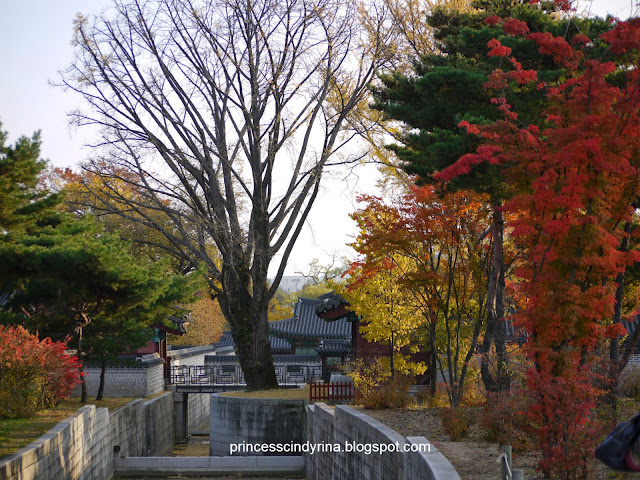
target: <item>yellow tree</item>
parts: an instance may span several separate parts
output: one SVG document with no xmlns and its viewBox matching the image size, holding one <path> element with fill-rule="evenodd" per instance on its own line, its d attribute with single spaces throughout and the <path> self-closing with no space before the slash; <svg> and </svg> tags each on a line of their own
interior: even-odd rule
<svg viewBox="0 0 640 480">
<path fill-rule="evenodd" d="M 154 225 L 160 225 L 169 232 L 174 231 L 169 216 L 161 209 L 147 201 L 140 189 L 141 178 L 136 178 L 135 173 L 119 167 L 108 169 L 106 162 L 99 162 L 102 167 L 98 172 L 83 170 L 79 172 L 68 169 L 53 168 L 46 173 L 45 184 L 53 191 L 64 193 L 63 209 L 78 215 L 90 214 L 100 221 L 105 230 L 118 233 L 121 238 L 132 241 L 132 251 L 135 255 L 146 257 L 153 261 L 167 256 L 171 257 L 171 268 L 177 272 L 189 271 L 189 265 L 183 257 L 177 255 L 169 240 Z M 122 211 L 118 214 L 113 212 L 114 205 Z M 127 205 L 134 204 L 135 209 Z"/>
<path fill-rule="evenodd" d="M 216 300 L 212 299 L 206 292 L 202 291 L 196 294 L 196 299 L 193 303 L 184 306 L 191 312 L 192 320 L 187 327 L 187 333 L 182 336 L 170 336 L 168 340 L 170 344 L 174 345 L 195 346 L 207 345 L 218 342 L 224 331 L 227 330 L 227 324 Z"/>
<path fill-rule="evenodd" d="M 338 292 L 347 300 L 357 314 L 363 317 L 365 324 L 363 328 L 364 337 L 370 341 L 388 344 L 391 376 L 395 376 L 396 371 L 407 374 L 423 374 L 427 366 L 422 362 L 412 361 L 409 355 L 401 353 L 402 347 L 408 347 L 409 353 L 417 353 L 422 342 L 420 339 L 425 319 L 413 305 L 410 291 L 402 286 L 399 280 L 403 273 L 402 268 L 408 268 L 407 261 L 399 256 L 392 258 L 385 257 L 379 258 L 369 258 L 353 263 L 349 273 L 352 279 L 347 287 L 338 288 Z"/>
<path fill-rule="evenodd" d="M 465 382 L 470 372 L 470 364 L 477 347 L 486 308 L 486 277 L 490 237 L 486 227 L 490 212 L 482 195 L 454 192 L 439 197 L 431 187 L 413 188 L 410 193 L 388 204 L 376 197 L 362 197 L 367 206 L 353 214 L 361 231 L 353 247 L 364 257 L 358 264 L 362 272 L 382 272 L 386 275 L 393 275 L 393 280 L 383 287 L 384 291 L 396 292 L 394 298 L 402 298 L 403 308 L 415 318 L 414 324 L 424 324 L 426 346 L 431 356 L 430 370 L 432 393 L 435 392 L 437 371 L 444 379 L 452 408 L 457 408 L 462 398 Z"/>
</svg>

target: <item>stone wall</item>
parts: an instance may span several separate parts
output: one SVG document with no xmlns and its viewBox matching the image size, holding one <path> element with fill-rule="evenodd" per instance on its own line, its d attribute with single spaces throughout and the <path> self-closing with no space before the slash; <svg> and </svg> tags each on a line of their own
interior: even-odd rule
<svg viewBox="0 0 640 480">
<path fill-rule="evenodd" d="M 215 346 L 212 345 L 202 346 L 169 349 L 166 355 L 171 358 L 171 366 L 192 366 L 205 365 L 205 356 L 215 352 Z"/>
<path fill-rule="evenodd" d="M 132 365 L 108 366 L 105 373 L 105 386 L 104 395 L 108 397 L 145 397 L 157 394 L 164 390 L 164 377 L 163 360 L 156 354 L 143 355 L 140 361 Z M 88 393 L 89 397 L 96 397 L 99 386 L 101 367 L 85 366 L 84 370 Z M 77 387 L 73 394 L 78 396 L 81 390 Z"/>
<path fill-rule="evenodd" d="M 358 479 L 371 480 L 411 480 L 417 478 L 432 480 L 461 480 L 455 470 L 442 454 L 423 437 L 411 437 L 405 438 L 380 422 L 348 406 L 337 406 L 334 410 L 321 403 L 307 407 L 307 437 L 311 444 L 317 446 L 326 446 L 324 450 L 306 455 L 306 480 L 329 480 L 337 478 L 344 480 Z M 373 448 L 377 445 L 397 445 L 400 451 L 367 454 L 365 448 Z M 349 446 L 361 448 L 363 451 L 347 451 Z M 412 446 L 424 451 L 410 451 Z"/>
<path fill-rule="evenodd" d="M 309 403 L 305 400 L 263 399 L 222 396 L 218 394 L 211 394 L 211 403 L 210 448 L 208 453 L 212 456 L 229 456 L 231 443 L 241 444 L 245 442 L 249 444 L 262 444 L 269 443 L 276 444 L 305 443 L 306 429 L 306 412 L 305 407 Z M 251 453 L 243 452 L 236 455 L 262 455 L 262 453 Z"/>
<path fill-rule="evenodd" d="M 210 421 L 210 396 L 212 395 L 207 393 L 199 394 L 190 393 L 188 396 L 188 410 L 189 414 L 188 423 L 188 429 L 189 433 L 200 431 L 206 431 L 209 429 Z"/>
<path fill-rule="evenodd" d="M 0 480 L 108 480 L 114 476 L 114 461 L 116 456 L 143 456 L 160 455 L 166 452 L 174 443 L 173 407 L 172 394 L 168 393 L 159 397 L 146 401 L 138 399 L 112 412 L 105 408 L 97 408 L 93 405 L 87 405 L 32 443 L 0 461 Z"/>
<path fill-rule="evenodd" d="M 105 388 L 104 395 L 114 397 L 146 397 L 155 395 L 163 391 L 165 386 L 164 377 L 164 363 L 157 353 L 140 356 L 137 362 L 124 365 L 112 366 L 107 367 L 105 377 Z M 175 366 L 186 365 L 205 365 L 205 356 L 215 352 L 215 346 L 208 346 L 188 347 L 169 350 L 168 355 L 171 359 L 171 365 Z M 99 386 L 101 368 L 93 366 L 85 366 L 85 376 L 89 397 L 96 397 Z M 74 391 L 73 395 L 80 395 L 80 390 L 78 386 Z"/>
</svg>

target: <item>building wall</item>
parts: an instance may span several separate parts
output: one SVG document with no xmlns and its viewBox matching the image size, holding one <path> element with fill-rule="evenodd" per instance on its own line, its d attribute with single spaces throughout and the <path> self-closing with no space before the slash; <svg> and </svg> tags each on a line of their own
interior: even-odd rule
<svg viewBox="0 0 640 480">
<path fill-rule="evenodd" d="M 288 276 L 284 275 L 281 279 L 279 286 L 282 290 L 289 293 L 297 291 L 304 287 L 310 281 L 309 278 L 302 276 Z"/>
<path fill-rule="evenodd" d="M 190 393 L 188 396 L 188 408 L 189 414 L 188 425 L 188 429 L 190 433 L 197 431 L 208 431 L 210 423 L 210 393 L 196 394 Z"/>
<path fill-rule="evenodd" d="M 313 445 L 339 445 L 341 450 L 329 449 L 305 455 L 306 480 L 330 480 L 338 478 L 342 480 L 412 480 L 418 478 L 429 480 L 461 480 L 453 467 L 440 452 L 423 437 L 411 437 L 405 438 L 380 422 L 348 406 L 337 406 L 334 410 L 321 403 L 307 407 L 307 437 Z M 387 452 L 380 454 L 368 454 L 364 451 L 346 451 L 346 444 L 355 445 L 399 445 L 402 449 L 403 445 L 428 445 L 429 452 Z"/>
<path fill-rule="evenodd" d="M 141 360 L 132 365 L 112 366 L 107 367 L 105 378 L 105 388 L 104 395 L 112 397 L 146 397 L 155 395 L 163 391 L 165 386 L 164 377 L 164 362 L 157 353 L 141 355 Z M 201 346 L 170 350 L 168 354 L 171 359 L 171 364 L 175 366 L 186 365 L 205 365 L 205 356 L 215 352 L 215 346 Z M 89 397 L 96 397 L 99 386 L 101 367 L 85 366 L 85 376 Z M 74 390 L 73 395 L 80 395 L 80 386 Z"/>
</svg>

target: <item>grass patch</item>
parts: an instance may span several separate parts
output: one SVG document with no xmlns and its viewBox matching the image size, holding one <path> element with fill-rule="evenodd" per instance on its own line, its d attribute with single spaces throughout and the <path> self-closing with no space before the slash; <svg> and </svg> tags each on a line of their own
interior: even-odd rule
<svg viewBox="0 0 640 480">
<path fill-rule="evenodd" d="M 284 399 L 291 400 L 298 399 L 309 400 L 309 387 L 307 386 L 304 388 L 279 388 L 267 390 L 249 391 L 233 391 L 222 394 L 224 396 L 234 397 L 251 398 L 274 399 Z"/>
<path fill-rule="evenodd" d="M 78 397 L 72 397 L 62 402 L 57 407 L 37 412 L 34 417 L 25 419 L 0 419 L 0 459 L 11 454 L 35 440 L 59 423 L 72 415 L 83 406 L 80 402 Z M 106 398 L 101 401 L 89 400 L 87 405 L 95 404 L 97 408 L 107 407 L 110 411 L 118 408 L 135 399 L 136 398 Z"/>
</svg>

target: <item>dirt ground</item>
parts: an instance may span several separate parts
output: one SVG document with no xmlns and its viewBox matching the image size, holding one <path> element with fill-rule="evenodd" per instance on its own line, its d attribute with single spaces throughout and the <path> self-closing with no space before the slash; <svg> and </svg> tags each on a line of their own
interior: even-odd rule
<svg viewBox="0 0 640 480">
<path fill-rule="evenodd" d="M 483 432 L 478 424 L 472 424 L 469 435 L 464 441 L 452 442 L 443 431 L 442 424 L 436 410 L 423 407 L 414 407 L 405 409 L 391 410 L 377 410 L 359 409 L 374 418 L 375 418 L 404 436 L 425 436 L 451 462 L 458 472 L 462 480 L 496 480 L 500 478 L 501 466 L 497 461 L 500 452 L 499 445 L 486 442 L 483 437 Z M 194 436 L 188 444 L 176 444 L 170 456 L 208 456 L 208 436 Z M 513 468 L 523 470 L 525 480 L 541 480 L 542 476 L 536 473 L 535 468 L 537 457 L 533 454 L 513 454 Z M 603 466 L 597 465 L 590 479 L 594 480 L 633 479 L 640 480 L 640 474 L 622 474 L 609 471 Z M 243 477 L 248 480 L 262 480 L 255 477 Z M 240 477 L 216 477 L 222 480 Z"/>
<path fill-rule="evenodd" d="M 472 425 L 468 436 L 464 441 L 452 442 L 443 431 L 442 424 L 435 410 L 426 408 L 415 408 L 392 410 L 377 410 L 359 409 L 371 417 L 375 418 L 404 436 L 425 436 L 452 464 L 458 472 L 462 480 L 496 480 L 500 478 L 501 466 L 498 462 L 500 451 L 499 444 L 485 442 L 482 430 L 476 423 Z M 532 453 L 519 454 L 513 454 L 513 469 L 522 469 L 526 480 L 538 480 L 544 478 L 535 471 L 537 457 Z M 595 463 L 595 468 L 590 480 L 629 479 L 640 479 L 640 474 L 622 474 L 610 471 L 603 465 Z"/>
<path fill-rule="evenodd" d="M 459 442 L 451 442 L 443 430 L 441 421 L 435 410 L 424 408 L 413 408 L 394 410 L 374 410 L 360 409 L 365 413 L 375 418 L 404 436 L 424 436 L 451 462 L 458 472 L 462 480 L 495 480 L 500 478 L 501 466 L 498 460 L 500 452 L 499 445 L 488 443 L 482 438 L 482 432 L 478 425 L 472 425 L 468 438 Z M 536 479 L 535 464 L 536 459 L 534 455 L 513 455 L 513 468 L 523 469 L 525 479 Z"/>
</svg>

